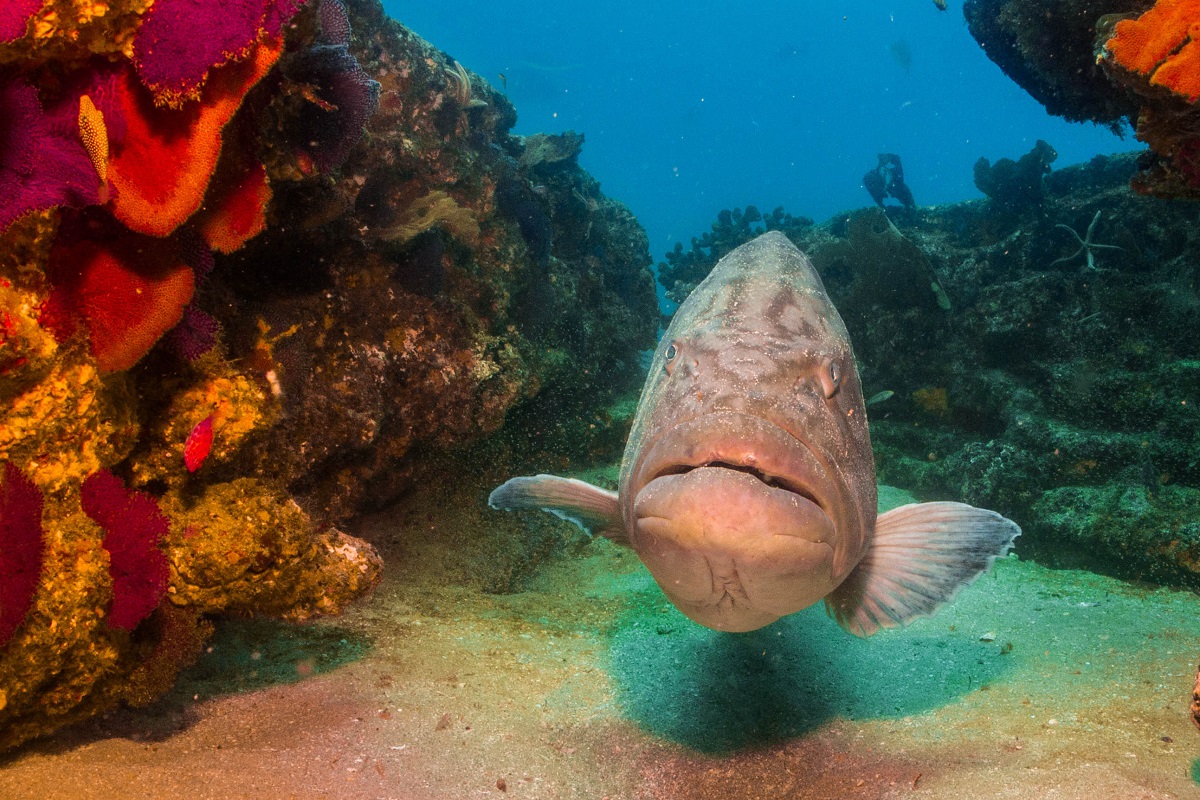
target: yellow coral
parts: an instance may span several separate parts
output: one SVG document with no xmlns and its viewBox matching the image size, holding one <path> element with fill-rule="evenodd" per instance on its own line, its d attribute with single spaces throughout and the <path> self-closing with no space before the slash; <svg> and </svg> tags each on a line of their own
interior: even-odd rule
<svg viewBox="0 0 1200 800">
<path fill-rule="evenodd" d="M 435 190 L 418 199 L 400 212 L 396 220 L 377 234 L 386 241 L 406 242 L 436 225 L 442 227 L 466 243 L 475 243 L 480 233 L 478 223 L 470 210 L 459 206 L 445 191 Z"/>
<path fill-rule="evenodd" d="M 136 435 L 132 403 L 119 401 L 113 394 L 124 388 L 120 379 L 105 385 L 94 365 L 68 358 L 56 364 L 45 378 L 9 402 L 0 416 L 0 460 L 13 460 L 22 465 L 30 478 L 45 491 L 56 492 L 96 471 L 119 461 Z"/>
<path fill-rule="evenodd" d="M 153 4 L 153 0 L 47 0 L 34 16 L 29 34 L 13 42 L 0 46 L 0 64 L 58 59 L 68 60 L 89 58 L 92 54 L 108 55 L 120 53 L 132 57 L 132 42 L 143 15 Z"/>
<path fill-rule="evenodd" d="M 0 403 L 5 401 L 33 385 L 48 373 L 59 348 L 55 338 L 37 323 L 38 296 L 30 292 L 22 291 L 4 279 L 0 279 Z"/>
</svg>

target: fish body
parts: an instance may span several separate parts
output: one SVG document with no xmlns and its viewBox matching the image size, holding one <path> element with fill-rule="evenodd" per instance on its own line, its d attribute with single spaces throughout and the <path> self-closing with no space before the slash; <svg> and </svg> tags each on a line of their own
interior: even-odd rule
<svg viewBox="0 0 1200 800">
<path fill-rule="evenodd" d="M 912 504 L 877 517 L 875 471 L 860 380 L 846 329 L 810 260 L 779 232 L 769 232 L 727 254 L 678 309 L 655 354 L 625 450 L 617 493 L 551 474 L 514 478 L 495 490 L 488 501 L 495 508 L 542 508 L 635 550 L 667 597 L 694 622 L 722 631 L 751 631 L 824 599 L 829 612 L 844 628 L 863 636 L 933 612 L 1008 549 L 1020 529 L 1001 515 L 959 503 Z"/>
<path fill-rule="evenodd" d="M 183 453 L 185 465 L 189 473 L 194 473 L 200 468 L 210 453 L 214 435 L 213 428 L 214 414 L 210 414 L 194 426 L 185 441 Z"/>
</svg>

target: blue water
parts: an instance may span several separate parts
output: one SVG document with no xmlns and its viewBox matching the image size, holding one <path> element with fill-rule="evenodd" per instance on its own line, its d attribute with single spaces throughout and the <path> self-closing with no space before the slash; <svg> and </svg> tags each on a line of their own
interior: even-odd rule
<svg viewBox="0 0 1200 800">
<path fill-rule="evenodd" d="M 501 3 L 461 0 L 453 5 L 412 0 L 384 0 L 390 14 L 499 88 L 501 72 L 520 117 L 514 133 L 582 131 L 587 139 L 580 163 L 601 181 L 604 192 L 627 203 L 647 229 L 656 261 L 675 243 L 707 230 L 719 209 L 754 204 L 765 210 L 778 206 L 818 219 L 871 203 L 860 181 L 880 152 L 900 153 L 917 204 L 928 205 L 982 196 L 973 185 L 972 166 L 979 156 L 1019 158 L 1041 137 L 1058 149 L 1056 168 L 1138 145 L 1130 136 L 1123 141 L 1102 127 L 1054 119 L 992 63 L 967 32 L 960 0 L 941 13 L 930 0 L 843 0 L 836 2 L 695 3 L 690 1 L 554 3 L 517 0 Z"/>
</svg>

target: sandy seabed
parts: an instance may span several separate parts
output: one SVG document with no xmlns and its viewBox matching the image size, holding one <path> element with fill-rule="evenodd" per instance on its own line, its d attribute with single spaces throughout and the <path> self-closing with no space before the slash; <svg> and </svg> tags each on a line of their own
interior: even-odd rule
<svg viewBox="0 0 1200 800">
<path fill-rule="evenodd" d="M 261 621 L 228 622 L 173 695 L 151 709 L 117 712 L 0 760 L 0 797 L 5 800 L 274 799 L 416 800 L 481 797 L 646 799 L 703 798 L 1026 798 L 1143 800 L 1200 797 L 1200 736 L 1186 711 L 1200 643 L 1200 598 L 1193 593 L 1145 589 L 1089 573 L 1049 570 L 1010 556 L 932 619 L 862 641 L 843 633 L 816 607 L 753 634 L 721 635 L 693 625 L 667 604 L 635 557 L 603 541 L 566 549 L 540 570 L 526 591 L 501 596 L 463 587 L 445 555 L 492 518 L 481 502 L 444 503 L 436 513 L 410 503 L 363 521 L 356 531 L 379 545 L 389 565 L 382 587 L 344 618 L 300 627 Z"/>
</svg>

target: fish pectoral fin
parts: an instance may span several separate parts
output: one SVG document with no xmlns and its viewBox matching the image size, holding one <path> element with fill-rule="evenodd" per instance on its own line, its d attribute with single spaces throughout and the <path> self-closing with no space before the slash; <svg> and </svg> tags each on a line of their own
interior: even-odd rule
<svg viewBox="0 0 1200 800">
<path fill-rule="evenodd" d="M 825 600 L 827 612 L 845 629 L 863 638 L 883 628 L 903 626 L 918 618 L 932 614 L 990 566 L 994 559 L 1005 554 L 1021 531 L 1015 523 L 997 513 L 953 501 L 904 505 L 879 516 L 871 548 L 850 574 Z"/>
<path fill-rule="evenodd" d="M 618 494 L 579 480 L 544 474 L 533 476 L 512 478 L 493 491 L 488 499 L 489 507 L 503 510 L 540 509 L 577 525 L 591 535 L 603 536 L 618 544 L 629 546 L 619 507 Z"/>
</svg>

